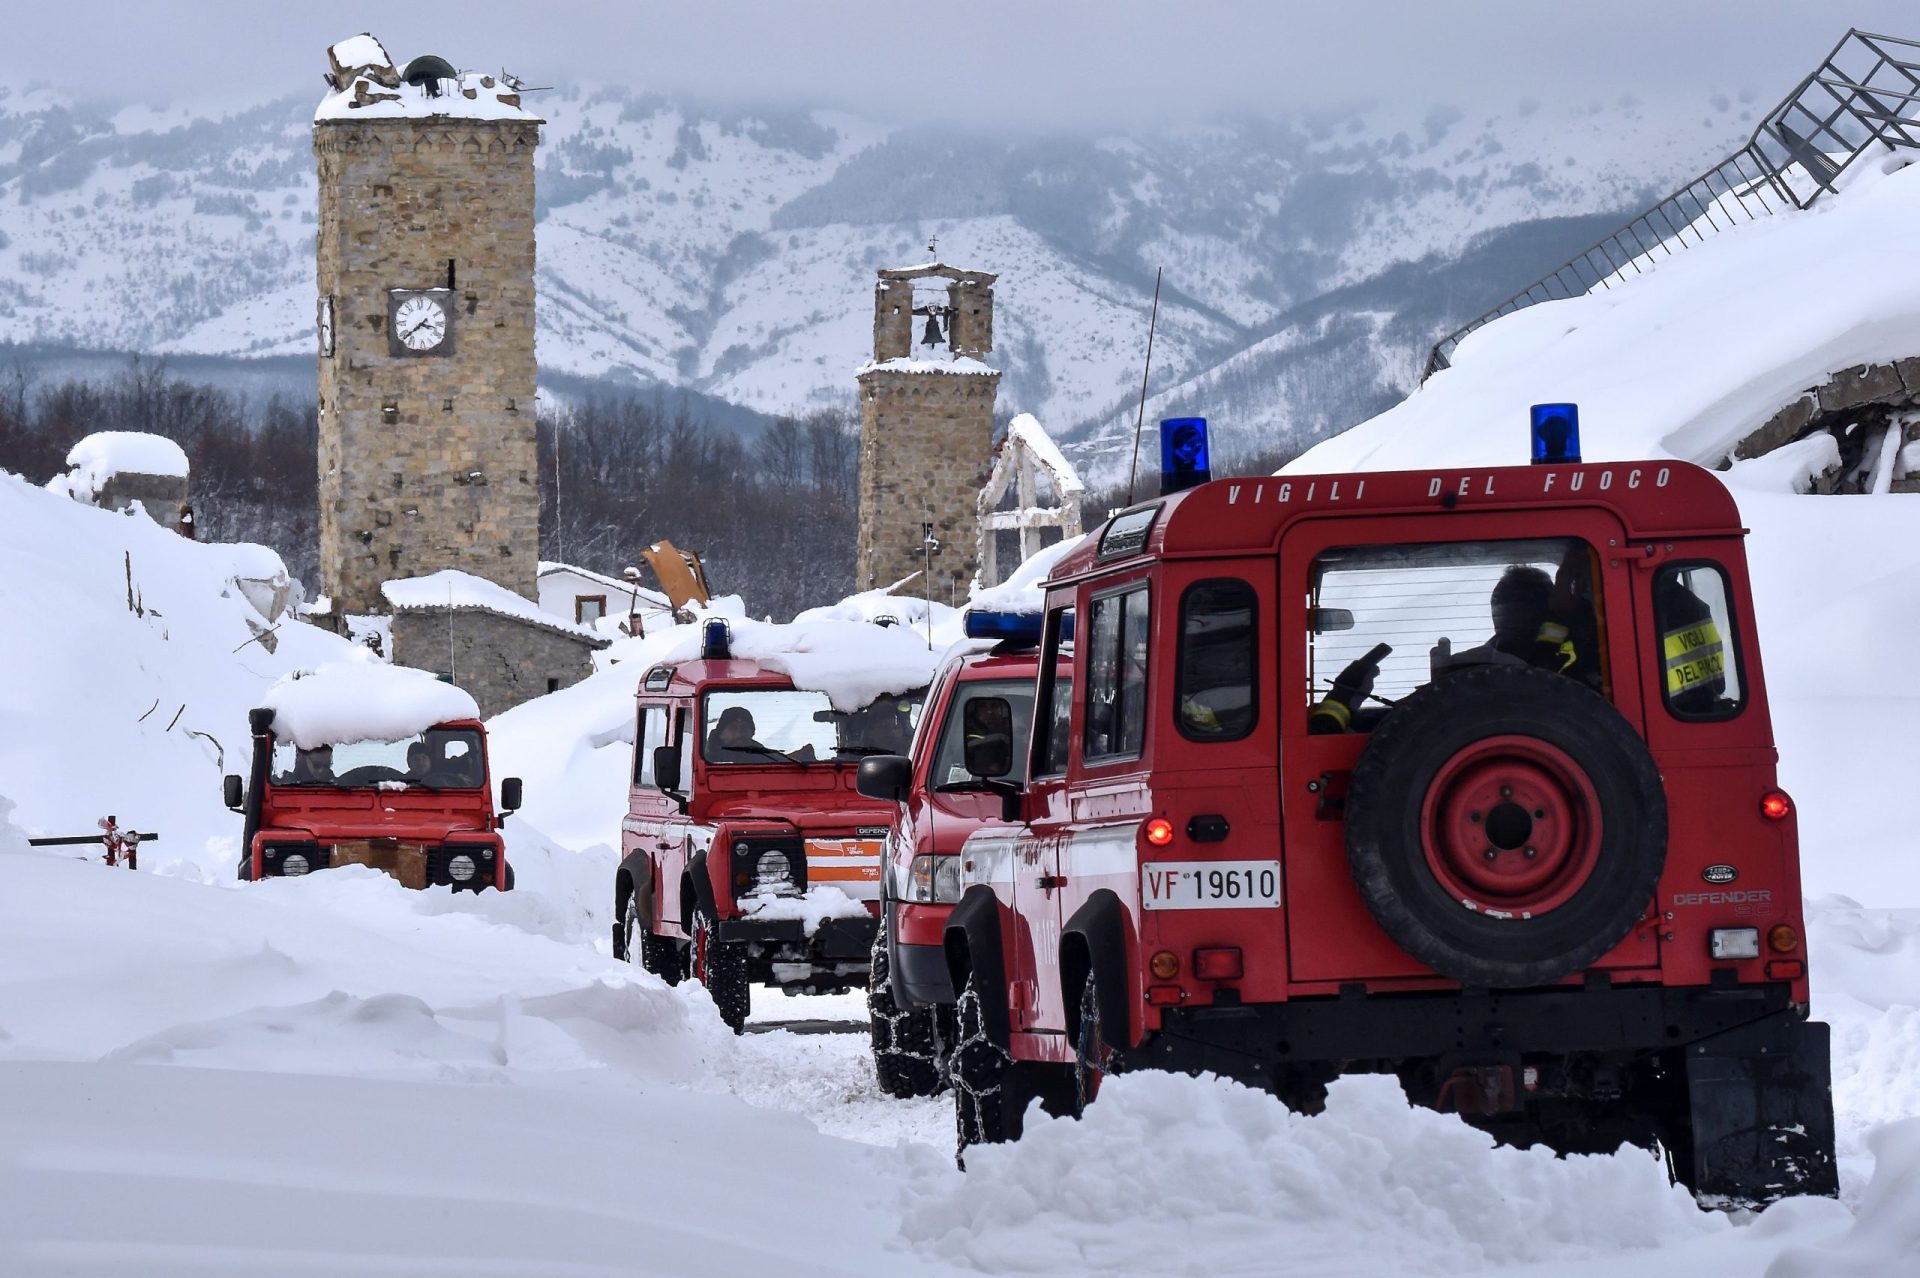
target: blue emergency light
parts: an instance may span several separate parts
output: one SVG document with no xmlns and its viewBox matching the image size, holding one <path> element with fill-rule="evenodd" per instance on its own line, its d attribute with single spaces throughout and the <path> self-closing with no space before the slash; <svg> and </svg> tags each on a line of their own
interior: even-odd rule
<svg viewBox="0 0 1920 1278">
<path fill-rule="evenodd" d="M 963 629 L 967 638 L 1017 644 L 1023 646 L 1037 646 L 1042 638 L 1042 614 L 970 609 L 964 614 Z"/>
<path fill-rule="evenodd" d="M 1535 465 L 1577 463 L 1581 461 L 1577 404 L 1570 403 L 1549 403 L 1531 405 L 1531 463 Z"/>
<path fill-rule="evenodd" d="M 701 657 L 710 660 L 725 660 L 731 658 L 730 643 L 730 628 L 726 620 L 721 618 L 711 618 L 704 623 L 702 630 Z"/>
<path fill-rule="evenodd" d="M 1207 421 L 1204 417 L 1164 418 L 1161 423 L 1162 495 L 1180 492 L 1207 482 L 1211 479 Z"/>
</svg>

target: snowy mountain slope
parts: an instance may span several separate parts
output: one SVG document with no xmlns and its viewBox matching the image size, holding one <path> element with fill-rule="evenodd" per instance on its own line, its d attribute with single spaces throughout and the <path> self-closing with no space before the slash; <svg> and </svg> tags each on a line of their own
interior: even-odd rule
<svg viewBox="0 0 1920 1278">
<path fill-rule="evenodd" d="M 1381 376 L 1404 388 L 1419 345 L 1487 300 L 1478 288 L 1451 289 L 1425 272 L 1393 277 L 1396 264 L 1457 259 L 1490 232 L 1603 209 L 1626 209 L 1721 154 L 1754 108 L 1725 100 L 1521 105 L 1470 116 L 1444 108 L 1404 118 L 1379 109 L 1282 122 L 1245 119 L 1129 137 L 1030 137 L 882 126 L 838 113 L 797 109 L 715 110 L 616 89 L 577 86 L 540 95 L 540 360 L 554 374 L 689 386 L 775 412 L 848 398 L 852 368 L 868 355 L 872 269 L 921 259 L 932 234 L 948 259 L 1002 273 L 998 362 L 1006 369 L 1002 409 L 1035 411 L 1057 435 L 1111 427 L 1137 367 L 1154 267 L 1168 272 L 1156 363 L 1171 381 L 1200 374 L 1259 340 L 1290 310 L 1336 289 L 1381 280 L 1381 310 L 1419 316 L 1390 334 Z M 217 117 L 128 109 L 112 115 L 39 91 L 0 96 L 0 341 L 184 353 L 302 355 L 312 349 L 312 102 L 293 97 Z M 1514 284 L 1580 246 L 1571 237 L 1542 248 L 1511 241 Z M 1268 400 L 1291 404 L 1296 389 L 1253 371 Z M 1241 435 L 1267 432 L 1279 418 L 1247 414 Z"/>
</svg>

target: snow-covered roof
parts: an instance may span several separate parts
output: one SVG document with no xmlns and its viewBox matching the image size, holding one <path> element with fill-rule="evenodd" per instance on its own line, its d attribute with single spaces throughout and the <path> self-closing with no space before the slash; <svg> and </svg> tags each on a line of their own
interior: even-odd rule
<svg viewBox="0 0 1920 1278">
<path fill-rule="evenodd" d="M 108 481 L 121 474 L 186 479 L 189 474 L 188 459 L 178 444 L 161 436 L 139 432 L 108 431 L 89 434 L 73 446 L 67 457 L 68 471 L 51 478 L 45 485 L 46 490 L 87 503 L 94 503 Z"/>
<path fill-rule="evenodd" d="M 1004 443 L 1024 446 L 1053 482 L 1057 495 L 1064 499 L 1084 492 L 1084 485 L 1077 472 L 1033 414 L 1021 412 L 1010 421 Z"/>
<path fill-rule="evenodd" d="M 494 582 L 459 570 L 448 569 L 420 576 L 390 580 L 381 584 L 382 596 L 395 611 L 481 611 L 542 627 L 599 646 L 607 642 L 590 627 L 568 622 L 544 610 L 535 603 Z"/>
<path fill-rule="evenodd" d="M 639 598 L 656 610 L 670 610 L 670 603 L 661 592 L 584 568 L 554 561 L 540 561 L 537 571 L 537 577 L 542 578 L 563 573 L 572 574 L 623 595 L 636 591 Z"/>
<path fill-rule="evenodd" d="M 426 672 L 379 662 L 371 658 L 329 663 L 287 675 L 268 688 L 259 704 L 274 711 L 273 732 L 302 749 L 362 740 L 395 741 L 412 737 L 439 723 L 479 717 L 477 704 L 469 693 Z"/>
<path fill-rule="evenodd" d="M 964 355 L 948 360 L 901 358 L 870 361 L 856 369 L 856 377 L 878 371 L 943 373 L 966 375 L 998 375 L 999 371 L 979 360 Z"/>
<path fill-rule="evenodd" d="M 540 122 L 539 117 L 522 107 L 518 86 L 495 75 L 469 71 L 417 85 L 404 82 L 405 66 L 396 66 L 380 41 L 364 32 L 329 47 L 331 68 L 326 78 L 333 87 L 315 110 L 315 122 L 385 118 L 451 118 Z"/>
</svg>

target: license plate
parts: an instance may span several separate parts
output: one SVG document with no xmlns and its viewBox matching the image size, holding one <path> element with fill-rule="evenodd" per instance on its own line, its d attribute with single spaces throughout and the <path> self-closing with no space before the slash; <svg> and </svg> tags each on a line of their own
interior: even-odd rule
<svg viewBox="0 0 1920 1278">
<path fill-rule="evenodd" d="M 1141 896 L 1144 909 L 1278 908 L 1280 901 L 1279 863 L 1275 860 L 1148 862 L 1141 866 Z"/>
</svg>

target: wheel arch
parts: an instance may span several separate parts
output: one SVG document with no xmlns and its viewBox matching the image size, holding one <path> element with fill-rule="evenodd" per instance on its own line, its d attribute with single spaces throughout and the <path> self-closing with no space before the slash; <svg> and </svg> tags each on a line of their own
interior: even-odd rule
<svg viewBox="0 0 1920 1278">
<path fill-rule="evenodd" d="M 1068 1040 L 1077 1047 L 1080 1025 L 1077 1013 L 1081 991 L 1090 973 L 1094 978 L 1101 1011 L 1102 1031 L 1106 1042 L 1117 1047 L 1132 1047 L 1134 1040 L 1128 985 L 1130 934 L 1126 912 L 1115 891 L 1102 888 L 1089 896 L 1067 921 L 1062 930 L 1059 972 Z"/>
<path fill-rule="evenodd" d="M 971 974 L 979 973 L 984 1028 L 995 1043 L 1005 1048 L 1011 1039 L 998 901 L 990 887 L 978 884 L 968 889 L 949 915 L 943 934 L 943 949 L 953 989 L 957 997 Z"/>
</svg>

